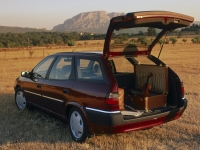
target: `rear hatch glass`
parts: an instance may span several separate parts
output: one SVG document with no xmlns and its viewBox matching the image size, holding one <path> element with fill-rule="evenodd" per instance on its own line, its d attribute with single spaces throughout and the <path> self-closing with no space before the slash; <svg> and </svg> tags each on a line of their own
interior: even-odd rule
<svg viewBox="0 0 200 150">
<path fill-rule="evenodd" d="M 127 52 L 140 51 L 144 51 L 148 50 L 149 46 L 150 46 L 157 36 L 162 30 L 160 29 L 148 27 L 137 27 L 135 28 L 131 28 L 119 30 L 114 30 L 111 40 L 110 45 L 110 52 Z"/>
<path fill-rule="evenodd" d="M 189 16 L 177 13 L 164 11 L 148 11 L 144 12 L 137 12 L 129 13 L 124 16 L 120 16 L 112 18 L 110 22 L 106 36 L 103 53 L 103 57 L 110 57 L 123 55 L 127 56 L 148 55 L 150 54 L 152 49 L 159 40 L 164 36 L 166 32 L 175 30 L 176 29 L 186 27 L 190 25 L 193 22 L 194 18 Z"/>
</svg>

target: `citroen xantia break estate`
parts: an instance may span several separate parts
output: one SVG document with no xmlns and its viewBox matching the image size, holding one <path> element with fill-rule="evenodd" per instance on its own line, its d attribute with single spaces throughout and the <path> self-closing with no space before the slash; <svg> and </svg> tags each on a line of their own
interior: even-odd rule
<svg viewBox="0 0 200 150">
<path fill-rule="evenodd" d="M 179 118 L 183 113 L 187 106 L 187 100 L 184 96 L 184 89 L 183 84 L 179 77 L 173 70 L 157 57 L 152 55 L 152 49 L 165 34 L 178 28 L 187 27 L 193 22 L 193 18 L 189 16 L 172 12 L 162 11 L 147 11 L 145 12 L 138 12 L 128 13 L 123 16 L 118 16 L 111 19 L 105 40 L 103 51 L 99 52 L 65 52 L 49 55 L 40 62 L 30 71 L 22 71 L 21 76 L 16 79 L 14 87 L 15 91 L 15 101 L 18 108 L 22 110 L 29 106 L 38 108 L 68 122 L 69 126 L 69 130 L 73 139 L 78 142 L 82 142 L 87 138 L 89 134 L 114 133 L 119 133 L 142 129 L 146 129 Z M 130 42 L 126 43 L 119 37 L 124 34 L 129 35 Z M 140 34 L 147 32 L 151 29 L 155 34 Z"/>
</svg>

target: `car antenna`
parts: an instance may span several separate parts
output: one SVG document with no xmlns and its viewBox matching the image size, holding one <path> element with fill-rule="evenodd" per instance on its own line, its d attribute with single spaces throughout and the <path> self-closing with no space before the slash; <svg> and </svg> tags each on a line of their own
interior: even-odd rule
<svg viewBox="0 0 200 150">
<path fill-rule="evenodd" d="M 72 52 L 76 51 L 74 50 L 76 49 L 72 50 Z"/>
<path fill-rule="evenodd" d="M 159 58 L 161 53 L 166 40 L 166 35 L 167 37 L 168 31 L 165 36 L 164 42 L 162 44 L 158 57 Z"/>
</svg>

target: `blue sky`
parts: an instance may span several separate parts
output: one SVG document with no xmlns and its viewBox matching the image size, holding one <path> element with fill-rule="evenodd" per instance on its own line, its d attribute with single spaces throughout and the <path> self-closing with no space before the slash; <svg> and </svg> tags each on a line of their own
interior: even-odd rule
<svg viewBox="0 0 200 150">
<path fill-rule="evenodd" d="M 196 21 L 200 21 L 200 0 L 140 0 L 97 0 L 99 1 L 91 0 L 17 0 L 0 0 L 0 26 L 15 26 L 22 27 L 43 28 L 52 29 L 56 25 L 62 23 L 66 20 L 82 12 L 95 11 L 103 10 L 109 12 L 107 13 L 114 12 L 126 12 L 124 13 L 137 11 L 158 10 L 162 10 L 178 12 L 180 13 L 189 15 L 194 17 Z"/>
</svg>

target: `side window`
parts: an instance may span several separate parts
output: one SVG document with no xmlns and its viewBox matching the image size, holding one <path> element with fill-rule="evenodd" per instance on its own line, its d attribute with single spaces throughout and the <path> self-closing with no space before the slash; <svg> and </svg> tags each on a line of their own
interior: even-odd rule
<svg viewBox="0 0 200 150">
<path fill-rule="evenodd" d="M 81 59 L 77 58 L 76 62 L 77 66 L 76 65 L 77 72 L 77 76 L 78 80 L 85 80 L 97 82 L 102 82 L 104 80 L 102 72 L 102 69 L 100 64 L 99 61 L 90 59 Z"/>
<path fill-rule="evenodd" d="M 33 70 L 32 72 L 34 73 L 34 77 L 39 78 L 37 77 L 41 78 L 45 78 L 47 72 L 49 68 L 55 57 L 49 56 L 51 57 L 48 57 L 44 59 L 38 64 L 37 65 Z"/>
<path fill-rule="evenodd" d="M 60 56 L 60 58 L 59 56 L 53 66 L 49 75 L 49 79 L 65 80 L 69 79 L 72 69 L 72 57 L 68 56 Z"/>
</svg>

